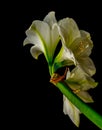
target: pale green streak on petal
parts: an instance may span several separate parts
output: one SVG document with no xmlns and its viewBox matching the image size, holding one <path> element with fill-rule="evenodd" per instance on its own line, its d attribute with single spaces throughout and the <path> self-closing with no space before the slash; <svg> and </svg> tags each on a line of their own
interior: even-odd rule
<svg viewBox="0 0 102 130">
<path fill-rule="evenodd" d="M 76 38 L 80 37 L 80 32 L 76 23 L 72 18 L 65 18 L 59 21 L 59 27 L 60 25 L 59 31 L 63 44 L 65 44 L 68 48 Z"/>
<path fill-rule="evenodd" d="M 50 44 L 50 29 L 47 23 L 42 22 L 44 21 L 35 20 L 32 24 L 30 28 L 30 30 L 34 31 L 38 36 L 41 42 L 40 43 L 42 47 L 43 45 L 44 50 L 44 54 L 46 58 L 46 59 L 48 62 L 50 58 L 51 59 L 49 56 L 50 53 L 48 51 L 48 46 L 46 46 Z"/>
<path fill-rule="evenodd" d="M 73 64 L 77 64 L 76 63 L 74 55 L 71 50 L 67 48 L 64 46 L 62 46 L 60 51 L 56 57 L 55 60 L 57 63 L 58 61 L 61 62 L 65 60 L 68 60 L 73 62 Z"/>
<path fill-rule="evenodd" d="M 44 22 L 45 22 L 49 25 L 51 33 L 50 36 L 50 43 L 51 41 L 49 48 L 51 54 L 54 55 L 54 53 L 58 43 L 59 43 L 60 38 L 59 37 L 58 27 L 56 18 L 55 17 L 55 13 L 56 12 L 52 11 L 47 14 L 49 15 L 46 15 L 45 19 L 44 17 Z"/>
<path fill-rule="evenodd" d="M 69 98 L 66 98 L 63 94 L 63 110 L 64 114 L 69 116 L 73 123 L 78 127 L 79 127 L 80 121 L 80 111 L 67 99 Z"/>
<path fill-rule="evenodd" d="M 38 58 L 39 54 L 41 54 L 41 52 L 43 52 L 49 65 L 51 65 L 53 60 L 54 53 L 57 45 L 58 44 L 60 39 L 59 38 L 58 27 L 54 12 L 50 12 L 44 19 L 44 21 L 37 20 L 33 21 L 30 27 L 26 32 L 27 37 L 24 41 L 23 45 L 32 44 L 37 46 L 33 48 L 33 52 L 31 48 L 31 52 L 33 56 L 34 57 Z"/>
<path fill-rule="evenodd" d="M 88 92 L 86 91 L 80 91 L 77 93 L 75 94 L 86 103 L 93 103 L 94 102 L 92 98 Z"/>
<path fill-rule="evenodd" d="M 59 68 L 61 67 L 73 65 L 76 65 L 76 61 L 74 56 L 71 50 L 67 48 L 64 46 L 62 46 L 60 51 L 57 56 L 56 56 L 54 61 L 53 68 L 54 72 Z"/>
<path fill-rule="evenodd" d="M 43 42 L 41 38 L 39 37 L 38 33 L 30 28 L 26 31 L 27 38 L 24 40 L 23 45 L 31 44 L 35 45 L 33 46 L 32 47 L 30 50 L 31 53 L 34 58 L 37 59 L 40 54 L 43 53 L 44 53 L 44 54 L 47 60 L 47 57 L 45 49 L 42 42 Z"/>
<path fill-rule="evenodd" d="M 41 38 L 44 43 L 44 45 L 49 44 L 50 44 L 50 29 L 48 24 L 42 21 L 36 20 L 34 21 L 33 22 L 30 29 L 36 31 L 37 33 Z"/>
<path fill-rule="evenodd" d="M 37 32 L 30 29 L 29 28 L 26 32 L 27 37 L 24 41 L 24 45 L 31 44 L 39 46 L 39 48 L 44 54 L 44 48 L 43 44 L 41 40 L 42 39 L 38 37 L 40 36 L 36 33 Z"/>
<path fill-rule="evenodd" d="M 41 21 L 35 20 L 37 21 L 34 21 L 30 29 L 36 31 L 36 32 L 41 40 L 45 50 L 45 55 L 47 55 L 47 61 L 50 62 L 48 61 L 52 62 L 54 53 L 57 45 L 59 41 L 59 37 L 58 30 L 56 24 L 56 23 L 52 25 L 52 28 L 49 27 L 51 26 L 47 25 L 49 24 Z"/>
<path fill-rule="evenodd" d="M 37 47 L 37 43 L 36 45 L 31 47 L 30 51 L 32 56 L 36 59 L 38 59 L 38 57 L 41 53 L 42 54 L 41 48 L 38 46 Z"/>
</svg>

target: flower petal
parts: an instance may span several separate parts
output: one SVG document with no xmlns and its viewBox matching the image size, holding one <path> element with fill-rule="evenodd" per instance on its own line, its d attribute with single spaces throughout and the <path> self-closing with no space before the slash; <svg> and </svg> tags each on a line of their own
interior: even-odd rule
<svg viewBox="0 0 102 130">
<path fill-rule="evenodd" d="M 43 22 L 44 21 L 35 20 L 34 22 L 33 20 L 32 26 L 31 24 L 30 30 L 35 32 L 38 37 L 38 38 L 40 42 L 40 44 L 39 42 L 40 46 L 43 46 L 44 50 L 44 54 L 46 55 L 47 59 L 48 62 L 49 55 L 47 54 L 49 54 L 48 51 L 48 46 L 50 43 L 50 29 L 47 23 Z"/>
<path fill-rule="evenodd" d="M 26 32 L 27 38 L 24 40 L 23 45 L 31 44 L 35 44 L 33 45 L 38 44 L 41 46 L 42 44 L 41 42 L 43 42 L 41 40 L 35 31 L 34 31 L 29 28 Z M 42 47 L 43 47 L 44 46 L 42 46 Z"/>
<path fill-rule="evenodd" d="M 44 54 L 48 56 L 48 60 L 53 60 L 53 56 L 57 45 L 59 41 L 59 35 L 56 21 L 55 17 L 54 12 L 52 12 L 48 14 L 44 19 L 44 21 L 35 20 L 32 24 L 30 29 L 36 32 L 40 39 L 41 39 L 42 43 L 41 43 L 44 47 L 46 54 Z"/>
<path fill-rule="evenodd" d="M 47 60 L 47 61 L 52 60 L 53 60 L 53 58 L 54 52 L 59 41 L 59 36 L 57 26 L 56 26 L 53 24 L 51 28 L 49 24 L 48 26 L 48 23 L 44 22 L 44 21 L 36 20 L 35 20 L 30 27 L 26 32 L 27 37 L 24 41 L 24 45 L 28 44 L 30 43 L 35 45 L 38 44 L 37 47 L 38 45 L 39 49 L 37 49 L 43 52 Z M 48 17 L 48 15 L 45 19 L 46 22 L 48 19 L 49 18 L 51 21 L 51 18 L 52 18 L 52 22 L 54 18 L 55 18 L 53 14 L 53 19 L 52 16 L 51 17 L 50 19 L 50 14 L 49 17 Z"/>
<path fill-rule="evenodd" d="M 84 72 L 85 71 L 88 75 L 92 76 L 96 73 L 96 69 L 94 64 L 90 57 L 83 57 L 85 56 L 78 58 L 78 61 L 80 65 Z"/>
<path fill-rule="evenodd" d="M 76 23 L 72 18 L 65 18 L 59 21 L 59 31 L 63 44 L 64 44 L 68 47 L 71 45 L 76 38 L 80 37 L 80 32 Z"/>
<path fill-rule="evenodd" d="M 57 21 L 55 17 L 55 13 L 56 12 L 52 11 L 47 14 L 49 15 L 46 15 L 43 21 L 47 23 L 48 23 L 48 24 L 52 29 L 53 24 L 57 23 Z"/>
<path fill-rule="evenodd" d="M 33 46 L 32 46 L 30 50 L 32 56 L 36 59 L 38 59 L 38 57 L 41 53 L 42 54 L 41 48 L 37 45 Z"/>
<path fill-rule="evenodd" d="M 47 14 L 49 15 L 46 15 L 45 19 L 44 17 L 44 20 L 49 26 L 51 30 L 51 37 L 50 41 L 51 39 L 51 43 L 49 49 L 49 50 L 52 55 L 54 55 L 54 53 L 58 43 L 59 43 L 60 38 L 59 37 L 58 27 L 56 18 L 55 17 L 55 13 L 56 12 L 52 11 Z"/>
<path fill-rule="evenodd" d="M 61 49 L 57 56 L 55 58 L 54 63 L 54 67 L 53 65 L 54 69 L 53 67 L 54 71 L 54 72 L 59 68 L 61 67 L 73 65 L 76 65 L 76 61 L 74 56 L 71 50 L 67 48 L 65 47 L 67 46 L 62 45 Z"/>
<path fill-rule="evenodd" d="M 81 36 L 82 37 L 83 37 L 87 38 L 91 40 L 91 37 L 89 32 L 82 30 L 80 30 Z"/>
<path fill-rule="evenodd" d="M 92 78 L 88 75 L 78 66 L 74 68 L 71 72 L 69 77 L 67 77 L 69 78 L 65 80 L 67 81 L 65 81 L 72 90 L 76 91 L 77 90 L 81 91 L 82 90 L 83 91 L 91 89 L 89 88 L 94 88 L 98 85 L 97 84 L 94 80 L 93 78 Z"/>
<path fill-rule="evenodd" d="M 73 123 L 78 127 L 79 127 L 80 119 L 80 111 L 67 99 L 63 94 L 63 110 L 64 114 L 69 116 Z"/>
<path fill-rule="evenodd" d="M 38 57 L 41 53 L 45 53 L 43 44 L 40 38 L 39 37 L 39 36 L 35 31 L 31 30 L 31 28 L 26 31 L 27 38 L 24 40 L 23 45 L 32 44 L 33 44 L 35 45 L 31 47 L 30 51 L 32 55 L 35 59 L 38 59 Z M 46 58 L 47 58 L 47 57 L 46 56 Z"/>
<path fill-rule="evenodd" d="M 76 93 L 77 96 L 81 98 L 84 102 L 89 103 L 94 102 L 92 98 L 88 92 L 86 91 L 78 91 L 80 92 Z"/>
<path fill-rule="evenodd" d="M 80 31 L 81 35 L 81 37 L 75 39 L 75 41 L 71 44 L 70 48 L 73 52 L 76 58 L 79 58 L 83 56 L 89 56 L 91 53 L 91 51 L 93 47 L 93 42 L 91 41 L 89 33 L 88 33 L 84 31 Z"/>
</svg>

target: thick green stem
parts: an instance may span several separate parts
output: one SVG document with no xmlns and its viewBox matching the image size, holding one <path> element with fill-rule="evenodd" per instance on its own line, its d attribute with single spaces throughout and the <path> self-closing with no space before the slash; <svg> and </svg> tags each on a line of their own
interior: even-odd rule
<svg viewBox="0 0 102 130">
<path fill-rule="evenodd" d="M 63 82 L 59 82 L 56 84 L 56 88 L 57 86 L 59 90 L 73 103 L 81 112 L 82 113 L 90 120 L 98 127 L 101 129 L 102 129 L 102 116 L 100 115 L 96 112 L 90 107 L 79 98 L 72 92 L 68 86 L 66 86 Z"/>
</svg>

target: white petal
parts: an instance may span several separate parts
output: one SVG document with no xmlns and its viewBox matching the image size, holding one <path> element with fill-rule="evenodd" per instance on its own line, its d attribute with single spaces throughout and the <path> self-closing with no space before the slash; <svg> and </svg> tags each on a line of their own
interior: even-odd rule
<svg viewBox="0 0 102 130">
<path fill-rule="evenodd" d="M 39 46 L 35 45 L 36 46 L 32 46 L 30 50 L 32 56 L 36 59 L 38 59 L 38 57 L 41 53 L 42 55 L 42 52 Z"/>
<path fill-rule="evenodd" d="M 80 32 L 76 23 L 73 19 L 69 18 L 65 18 L 59 21 L 59 27 L 60 25 L 59 31 L 63 44 L 65 44 L 68 48 L 74 40 L 79 37 L 80 37 Z"/>
<path fill-rule="evenodd" d="M 80 90 L 84 91 L 88 90 L 92 88 L 95 88 L 97 86 L 97 82 L 95 82 L 93 78 L 92 78 L 84 72 L 82 68 L 78 65 L 76 65 L 78 66 L 74 68 L 71 72 L 69 77 L 68 78 L 67 80 L 66 78 L 66 82 L 71 89 L 74 90 Z"/>
<path fill-rule="evenodd" d="M 54 61 L 54 70 L 56 71 L 58 68 L 66 66 L 75 65 L 76 65 L 76 61 L 74 55 L 70 49 L 66 48 L 67 47 L 63 45 L 61 48 L 60 52 L 59 52 Z"/>
<path fill-rule="evenodd" d="M 91 39 L 90 33 L 86 31 L 82 30 L 80 30 L 81 36 L 86 38 Z"/>
<path fill-rule="evenodd" d="M 75 40 L 70 46 L 70 48 L 73 52 L 76 58 L 79 58 L 83 56 L 89 56 L 90 55 L 92 51 L 93 45 L 92 41 L 87 38 L 86 39 L 87 35 L 86 37 L 82 37 L 75 39 Z"/>
<path fill-rule="evenodd" d="M 35 31 L 43 43 L 44 47 L 46 47 L 49 43 L 50 45 L 50 29 L 48 24 L 42 21 L 36 20 L 32 23 L 31 30 Z"/>
<path fill-rule="evenodd" d="M 96 72 L 96 68 L 93 62 L 90 57 L 83 57 L 85 56 L 81 57 L 78 59 L 78 61 L 80 65 L 84 72 L 85 71 L 88 75 L 93 76 Z"/>
<path fill-rule="evenodd" d="M 80 122 L 80 111 L 67 99 L 63 94 L 63 110 L 64 114 L 69 116 L 73 123 L 78 127 Z"/>
<path fill-rule="evenodd" d="M 31 43 L 37 46 L 33 48 L 37 48 L 33 50 L 36 50 L 36 49 L 40 51 L 44 53 L 45 56 L 47 61 L 48 61 L 49 56 L 51 52 L 49 52 L 48 47 L 48 45 L 50 45 L 51 38 L 50 37 L 50 29 L 47 23 L 46 23 L 42 21 L 37 20 L 33 21 L 32 25 L 30 27 L 26 32 L 27 37 L 24 42 L 24 45 Z M 39 53 L 38 52 L 38 51 L 36 52 L 38 53 L 34 53 L 33 55 L 34 57 L 38 56 Z M 37 54 L 36 56 L 34 55 Z M 31 52 L 32 54 L 32 51 Z"/>
<path fill-rule="evenodd" d="M 51 32 L 51 48 L 49 49 L 52 49 L 52 52 L 50 52 L 54 54 L 57 44 L 58 45 L 60 38 L 59 39 L 58 27 L 56 23 L 54 24 L 53 24 Z"/>
<path fill-rule="evenodd" d="M 26 31 L 27 38 L 25 39 L 23 44 L 25 45 L 31 43 L 29 44 L 34 44 L 34 45 L 38 44 L 39 48 L 40 46 L 42 51 L 43 47 L 43 44 L 40 38 L 39 39 L 39 35 L 34 31 L 29 29 Z"/>
<path fill-rule="evenodd" d="M 77 96 L 81 98 L 84 102 L 89 103 L 94 102 L 92 98 L 88 92 L 86 91 L 78 91 L 80 92 L 76 93 Z"/>
<path fill-rule="evenodd" d="M 51 40 L 50 38 L 51 41 L 49 50 L 53 56 L 57 45 L 59 41 L 59 37 L 58 26 L 57 21 L 55 17 L 55 13 L 56 12 L 52 11 L 47 14 L 49 15 L 46 15 L 45 19 L 44 17 L 44 22 L 46 22 L 49 26 L 51 30 L 50 29 L 51 33 Z"/>
<path fill-rule="evenodd" d="M 62 60 L 69 60 L 72 61 L 76 66 L 76 61 L 74 55 L 71 50 L 67 48 L 64 46 L 63 45 L 64 50 L 63 48 Z"/>
<path fill-rule="evenodd" d="M 49 24 L 47 25 L 50 25 L 51 29 L 54 23 L 57 23 L 57 21 L 55 17 L 55 13 L 56 12 L 52 11 L 47 14 L 49 15 L 46 15 L 46 17 L 44 19 L 45 22 Z"/>
<path fill-rule="evenodd" d="M 35 31 L 41 40 L 46 53 L 46 56 L 47 54 L 49 59 L 53 59 L 54 52 L 58 43 L 59 39 L 59 36 L 57 26 L 53 26 L 55 25 L 53 24 L 51 29 L 50 26 L 48 23 L 42 21 L 37 20 L 35 21 L 34 21 L 31 27 L 31 30 Z"/>
<path fill-rule="evenodd" d="M 28 38 L 29 37 L 25 38 L 25 40 L 23 42 L 23 46 L 27 45 L 28 44 L 32 44 Z"/>
<path fill-rule="evenodd" d="M 37 20 L 33 21 L 30 27 L 26 32 L 27 37 L 24 41 L 23 45 L 30 44 L 38 45 L 37 46 L 37 50 L 42 51 L 44 54 L 46 58 L 46 60 L 50 62 L 51 63 L 53 59 L 54 53 L 57 45 L 59 41 L 59 35 L 57 26 L 57 22 L 55 16 L 55 12 L 50 12 L 44 19 L 44 21 Z M 36 48 L 35 46 L 34 48 Z"/>
</svg>

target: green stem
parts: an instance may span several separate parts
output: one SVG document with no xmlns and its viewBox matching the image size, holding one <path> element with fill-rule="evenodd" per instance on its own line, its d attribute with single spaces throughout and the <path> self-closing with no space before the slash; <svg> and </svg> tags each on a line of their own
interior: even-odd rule
<svg viewBox="0 0 102 130">
<path fill-rule="evenodd" d="M 101 129 L 102 129 L 102 116 L 100 115 L 85 103 L 72 92 L 69 87 L 64 84 L 65 83 L 59 82 L 56 84 L 56 88 L 57 86 L 59 90 L 73 103 L 81 112 L 82 113 L 90 120 L 98 127 Z"/>
<path fill-rule="evenodd" d="M 51 76 L 52 74 L 52 65 L 49 63 L 48 67 L 49 65 L 49 72 Z"/>
</svg>

